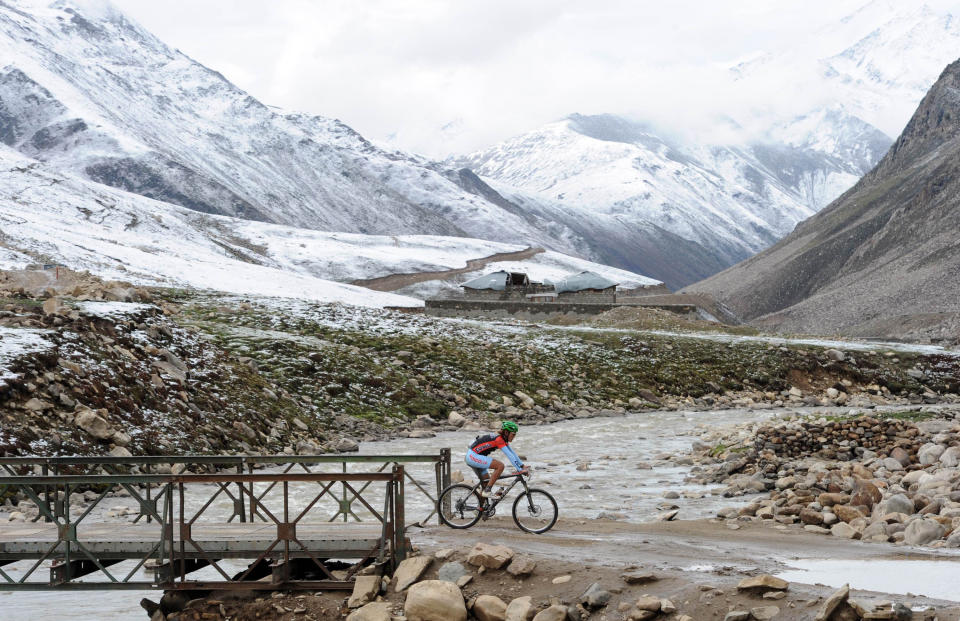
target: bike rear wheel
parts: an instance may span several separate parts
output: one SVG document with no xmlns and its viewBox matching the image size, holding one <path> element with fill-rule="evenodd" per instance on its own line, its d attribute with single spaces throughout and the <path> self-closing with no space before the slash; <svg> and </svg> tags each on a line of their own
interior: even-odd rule
<svg viewBox="0 0 960 621">
<path fill-rule="evenodd" d="M 513 518 L 518 527 L 527 532 L 538 534 L 548 531 L 556 523 L 558 516 L 558 506 L 552 495 L 542 489 L 530 488 L 518 496 L 513 505 Z"/>
<path fill-rule="evenodd" d="M 455 484 L 444 489 L 438 500 L 437 508 L 441 521 L 453 529 L 465 529 L 473 525 L 480 519 L 481 515 L 479 508 L 481 504 L 481 498 L 474 488 L 465 484 Z"/>
</svg>

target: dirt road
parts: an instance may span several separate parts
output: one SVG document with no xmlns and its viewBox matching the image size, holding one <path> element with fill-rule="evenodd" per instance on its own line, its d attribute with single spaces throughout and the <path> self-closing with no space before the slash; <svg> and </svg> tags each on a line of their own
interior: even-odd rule
<svg viewBox="0 0 960 621">
<path fill-rule="evenodd" d="M 792 581 L 785 599 L 765 602 L 759 595 L 736 592 L 736 586 L 742 578 L 763 573 L 776 574 L 788 569 L 791 559 L 852 559 L 860 569 L 845 579 L 855 584 L 857 575 L 890 567 L 891 563 L 906 561 L 935 561 L 945 580 L 960 573 L 960 551 L 932 550 L 864 543 L 809 533 L 799 529 L 777 530 L 769 525 L 742 523 L 736 531 L 719 521 L 703 520 L 635 524 L 606 520 L 561 520 L 550 533 L 532 536 L 517 529 L 510 518 L 499 516 L 461 532 L 436 525 L 410 531 L 413 543 L 430 552 L 445 548 L 467 549 L 478 541 L 506 545 L 518 553 L 530 554 L 539 561 L 537 575 L 545 578 L 531 581 L 520 593 L 549 598 L 558 588 L 548 579 L 564 573 L 572 574 L 572 581 L 564 587 L 575 596 L 597 580 L 607 587 L 623 584 L 619 573 L 633 565 L 655 572 L 660 580 L 643 586 L 644 592 L 671 599 L 682 611 L 696 619 L 722 618 L 728 610 L 775 604 L 782 609 L 779 619 L 812 619 L 819 604 L 837 588 L 825 585 L 833 576 L 810 572 L 808 581 Z M 924 581 L 912 587 L 906 574 L 902 583 L 908 587 L 895 593 L 853 589 L 850 597 L 867 603 L 888 600 L 908 603 L 915 607 L 935 607 L 939 621 L 960 619 L 960 603 L 921 595 L 904 595 L 908 591 L 922 593 Z"/>
<path fill-rule="evenodd" d="M 524 260 L 545 251 L 540 247 L 530 247 L 524 250 L 508 253 L 499 253 L 476 259 L 468 260 L 465 267 L 447 270 L 400 274 L 395 274 L 371 279 L 355 280 L 350 284 L 378 291 L 387 292 L 395 291 L 407 286 L 431 280 L 442 280 L 453 276 L 478 270 L 490 263 L 504 261 Z"/>
</svg>

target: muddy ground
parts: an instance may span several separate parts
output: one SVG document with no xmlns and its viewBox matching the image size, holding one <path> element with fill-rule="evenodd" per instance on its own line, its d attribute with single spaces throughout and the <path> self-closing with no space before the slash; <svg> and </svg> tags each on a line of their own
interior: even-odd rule
<svg viewBox="0 0 960 621">
<path fill-rule="evenodd" d="M 738 592 L 736 585 L 745 577 L 785 570 L 784 558 L 859 558 L 868 573 L 874 560 L 929 560 L 949 558 L 947 552 L 888 545 L 871 545 L 798 531 L 777 531 L 761 524 L 745 523 L 733 531 L 723 522 L 711 520 L 682 521 L 635 524 L 605 520 L 560 520 L 553 530 L 543 535 L 530 535 L 518 530 L 508 517 L 496 517 L 465 532 L 434 525 L 410 531 L 411 539 L 420 553 L 430 554 L 453 549 L 448 559 L 435 560 L 421 579 L 435 579 L 441 564 L 457 560 L 469 568 L 474 577 L 463 589 L 466 600 L 482 594 L 496 595 L 508 603 L 516 597 L 531 596 L 534 604 L 573 603 L 594 582 L 615 593 L 609 604 L 584 619 L 613 621 L 625 618 L 619 604 L 633 603 L 639 597 L 647 594 L 671 600 L 678 611 L 657 618 L 677 619 L 686 614 L 696 621 L 723 619 L 728 612 L 777 605 L 776 621 L 811 620 L 836 587 L 792 582 L 782 599 L 766 599 L 759 593 Z M 193 606 L 198 618 L 229 618 L 241 621 L 257 619 L 344 619 L 348 593 L 327 592 L 319 596 L 288 594 L 241 602 L 221 599 Z M 527 578 L 516 578 L 505 571 L 489 570 L 480 573 L 465 561 L 468 552 L 476 542 L 504 544 L 519 554 L 528 554 L 536 559 L 536 570 Z M 916 595 L 895 595 L 853 589 L 849 598 L 871 607 L 883 601 L 901 602 L 915 609 L 914 619 L 960 620 L 960 604 Z M 651 571 L 657 578 L 650 583 L 629 585 L 620 576 L 630 570 Z M 402 615 L 404 594 L 391 591 L 385 598 L 394 604 L 394 615 Z M 554 585 L 554 578 L 570 575 L 570 581 Z M 202 613 L 221 616 L 202 617 Z"/>
</svg>

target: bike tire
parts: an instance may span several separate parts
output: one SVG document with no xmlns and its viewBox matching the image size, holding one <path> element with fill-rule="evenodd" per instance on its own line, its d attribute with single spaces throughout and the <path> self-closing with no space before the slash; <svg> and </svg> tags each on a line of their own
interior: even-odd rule
<svg viewBox="0 0 960 621">
<path fill-rule="evenodd" d="M 481 518 L 481 513 L 478 509 L 481 503 L 481 497 L 474 487 L 463 484 L 453 484 L 444 489 L 437 500 L 437 512 L 442 522 L 453 529 L 465 529 L 474 525 Z M 445 510 L 445 506 L 450 507 Z"/>
<path fill-rule="evenodd" d="M 518 496 L 513 504 L 512 512 L 514 521 L 520 529 L 533 534 L 541 534 L 551 529 L 556 523 L 558 516 L 558 506 L 553 496 L 544 490 L 536 488 L 530 488 Z"/>
</svg>

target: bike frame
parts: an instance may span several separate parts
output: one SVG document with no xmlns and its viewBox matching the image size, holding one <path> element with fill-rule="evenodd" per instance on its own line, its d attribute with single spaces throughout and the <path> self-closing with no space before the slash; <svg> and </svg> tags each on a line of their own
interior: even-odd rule
<svg viewBox="0 0 960 621">
<path fill-rule="evenodd" d="M 511 490 L 520 482 L 525 491 L 530 491 L 524 476 L 521 473 L 517 472 L 509 475 L 502 475 L 497 479 L 497 483 L 509 478 L 515 479 L 505 489 L 503 494 L 499 496 L 492 494 L 486 500 L 485 506 L 480 510 L 488 510 L 495 507 L 502 500 L 507 497 Z M 474 486 L 471 493 L 478 492 L 482 488 L 483 480 Z"/>
</svg>

